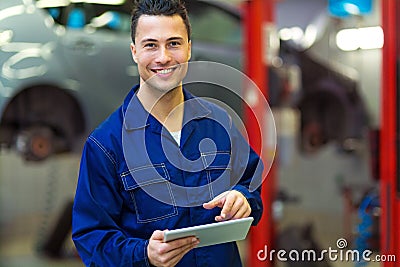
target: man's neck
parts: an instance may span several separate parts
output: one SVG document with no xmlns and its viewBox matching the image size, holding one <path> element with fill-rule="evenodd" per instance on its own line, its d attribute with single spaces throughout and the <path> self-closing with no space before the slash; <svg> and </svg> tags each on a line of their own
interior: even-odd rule
<svg viewBox="0 0 400 267">
<path fill-rule="evenodd" d="M 149 88 L 140 88 L 137 94 L 138 98 L 146 110 L 151 114 L 171 132 L 181 130 L 183 118 L 184 102 L 184 97 L 182 89 L 182 85 L 178 87 L 173 89 L 164 94 L 153 90 L 149 90 Z"/>
</svg>

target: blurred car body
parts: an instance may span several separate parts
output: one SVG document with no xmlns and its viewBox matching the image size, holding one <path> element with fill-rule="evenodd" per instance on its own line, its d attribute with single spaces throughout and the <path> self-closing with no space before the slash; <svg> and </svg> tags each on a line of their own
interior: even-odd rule
<svg viewBox="0 0 400 267">
<path fill-rule="evenodd" d="M 59 0 L 55 1 L 39 0 L 1 0 L 0 5 L 0 108 L 1 115 L 0 132 L 0 142 L 3 147 L 15 147 L 28 160 L 41 160 L 54 153 L 79 149 L 83 137 L 109 115 L 121 102 L 132 86 L 138 82 L 138 71 L 130 55 L 130 1 L 79 1 Z M 223 63 L 239 69 L 241 60 L 241 29 L 239 11 L 221 3 L 201 1 L 188 1 L 187 6 L 190 14 L 193 31 L 192 60 L 209 60 Z"/>
<path fill-rule="evenodd" d="M 68 151 L 80 151 L 84 138 L 119 105 L 132 86 L 138 82 L 138 70 L 130 55 L 130 21 L 131 1 L 119 0 L 0 0 L 0 147 L 16 148 L 26 160 L 42 160 L 52 154 Z M 332 70 L 314 61 L 305 53 L 299 53 L 288 44 L 282 43 L 283 47 L 281 54 L 283 65 L 280 70 L 268 67 L 269 77 L 268 95 L 271 106 L 288 105 L 287 87 L 285 75 L 291 71 L 285 65 L 298 65 L 301 72 L 296 99 L 288 104 L 293 108 L 299 108 L 301 113 L 300 148 L 303 152 L 314 152 L 333 139 L 344 145 L 348 139 L 360 138 L 364 123 L 365 111 L 356 89 L 356 82 L 347 80 L 340 75 L 332 75 Z M 219 1 L 201 0 L 187 0 L 186 4 L 192 25 L 192 61 L 210 61 L 222 63 L 241 70 L 243 57 L 241 14 L 239 8 Z M 195 95 L 211 97 L 225 102 L 240 116 L 242 100 L 232 92 L 209 84 L 205 86 L 187 86 Z M 326 88 L 324 81 L 330 77 L 334 77 Z M 355 107 L 360 116 L 352 116 Z"/>
</svg>

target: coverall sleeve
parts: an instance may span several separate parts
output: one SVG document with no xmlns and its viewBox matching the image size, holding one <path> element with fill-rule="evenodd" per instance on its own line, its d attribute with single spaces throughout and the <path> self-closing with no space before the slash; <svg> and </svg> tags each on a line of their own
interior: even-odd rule
<svg viewBox="0 0 400 267">
<path fill-rule="evenodd" d="M 120 186 L 116 172 L 116 163 L 113 158 L 101 144 L 94 139 L 89 138 L 85 145 L 82 156 L 78 181 L 73 211 L 72 236 L 76 247 L 83 261 L 86 266 L 150 266 L 147 257 L 147 247 L 148 241 L 143 239 L 127 237 L 118 224 L 123 204 L 123 200 L 119 192 Z"/>
<path fill-rule="evenodd" d="M 245 196 L 249 203 L 252 210 L 250 216 L 254 217 L 253 225 L 257 224 L 261 218 L 263 210 L 263 206 L 261 196 L 261 188 L 263 168 L 263 164 L 261 159 L 249 145 L 237 128 L 233 125 L 232 130 L 232 165 L 233 177 L 236 182 L 232 189 L 240 192 Z"/>
</svg>

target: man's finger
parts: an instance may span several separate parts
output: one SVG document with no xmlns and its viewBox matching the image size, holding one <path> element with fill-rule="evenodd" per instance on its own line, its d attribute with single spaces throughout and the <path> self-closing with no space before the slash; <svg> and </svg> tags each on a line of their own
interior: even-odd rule
<svg viewBox="0 0 400 267">
<path fill-rule="evenodd" d="M 235 196 L 231 197 L 228 195 L 222 208 L 222 210 L 220 216 L 217 216 L 216 219 L 221 220 L 227 220 L 231 218 L 232 216 L 232 208 L 235 202 L 236 197 Z"/>
<path fill-rule="evenodd" d="M 210 200 L 212 201 L 203 204 L 203 207 L 206 209 L 212 209 L 216 207 L 222 207 L 222 205 L 221 200 Z"/>
<path fill-rule="evenodd" d="M 191 237 L 187 237 L 174 240 L 167 242 L 173 249 L 178 249 L 187 245 L 192 245 L 190 244 L 195 243 L 199 240 L 194 236 L 189 236 Z"/>
<path fill-rule="evenodd" d="M 169 253 L 171 258 L 172 258 L 182 253 L 183 252 L 191 249 L 199 244 L 199 240 L 195 237 L 187 237 L 189 238 L 185 238 L 172 241 L 168 242 L 168 244 L 170 244 L 172 249 L 169 251 L 167 252 Z"/>
<path fill-rule="evenodd" d="M 164 231 L 163 231 L 158 230 L 154 231 L 151 237 L 151 239 L 158 240 L 163 240 L 164 236 Z"/>
<path fill-rule="evenodd" d="M 239 197 L 237 197 L 231 209 L 230 217 L 233 218 L 237 218 L 238 212 L 240 216 L 244 214 L 249 207 L 247 203 L 245 203 L 244 199 Z"/>
<path fill-rule="evenodd" d="M 206 209 L 212 209 L 216 207 L 218 207 L 222 208 L 224 204 L 225 200 L 225 198 L 228 194 L 231 191 L 227 191 L 225 192 L 224 192 L 219 195 L 212 200 L 208 202 L 203 204 L 203 207 Z"/>
<path fill-rule="evenodd" d="M 251 213 L 251 208 L 245 207 L 238 209 L 236 213 L 236 215 L 235 213 L 232 217 L 232 219 L 237 219 L 244 218 L 248 217 Z"/>
<path fill-rule="evenodd" d="M 158 266 L 158 265 L 167 266 L 175 266 L 176 262 L 173 261 L 178 258 L 178 262 L 190 249 L 192 249 L 199 244 L 199 240 L 194 237 L 187 237 L 167 242 L 159 243 L 159 247 L 154 250 L 155 254 L 153 258 L 154 259 L 152 264 Z"/>
<path fill-rule="evenodd" d="M 198 245 L 199 241 L 196 239 L 197 241 L 186 245 L 179 250 L 178 253 L 173 254 L 171 259 L 170 262 L 171 265 L 174 266 L 182 259 L 185 254 L 187 254 L 187 253 Z"/>
</svg>

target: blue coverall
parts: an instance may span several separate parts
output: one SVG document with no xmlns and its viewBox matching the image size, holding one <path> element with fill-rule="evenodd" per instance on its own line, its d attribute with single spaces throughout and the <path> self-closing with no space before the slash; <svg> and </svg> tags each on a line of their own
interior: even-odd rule
<svg viewBox="0 0 400 267">
<path fill-rule="evenodd" d="M 122 106 L 118 109 L 95 130 L 88 137 L 83 151 L 73 211 L 73 240 L 84 263 L 88 266 L 150 266 L 147 255 L 148 240 L 155 230 L 174 229 L 215 222 L 214 218 L 221 213 L 220 207 L 209 210 L 203 209 L 202 204 L 209 201 L 222 192 L 229 190 L 237 190 L 246 197 L 251 207 L 254 226 L 260 219 L 263 208 L 260 196 L 261 178 L 263 166 L 258 156 L 250 147 L 238 130 L 232 123 L 230 116 L 222 109 L 216 105 L 193 96 L 183 89 L 185 99 L 183 127 L 179 146 L 162 124 L 144 109 L 136 94 L 138 86 L 134 86 L 126 98 Z M 240 256 L 235 242 L 193 249 L 183 257 L 177 266 L 193 267 L 198 266 L 232 267 L 241 266 Z"/>
</svg>

